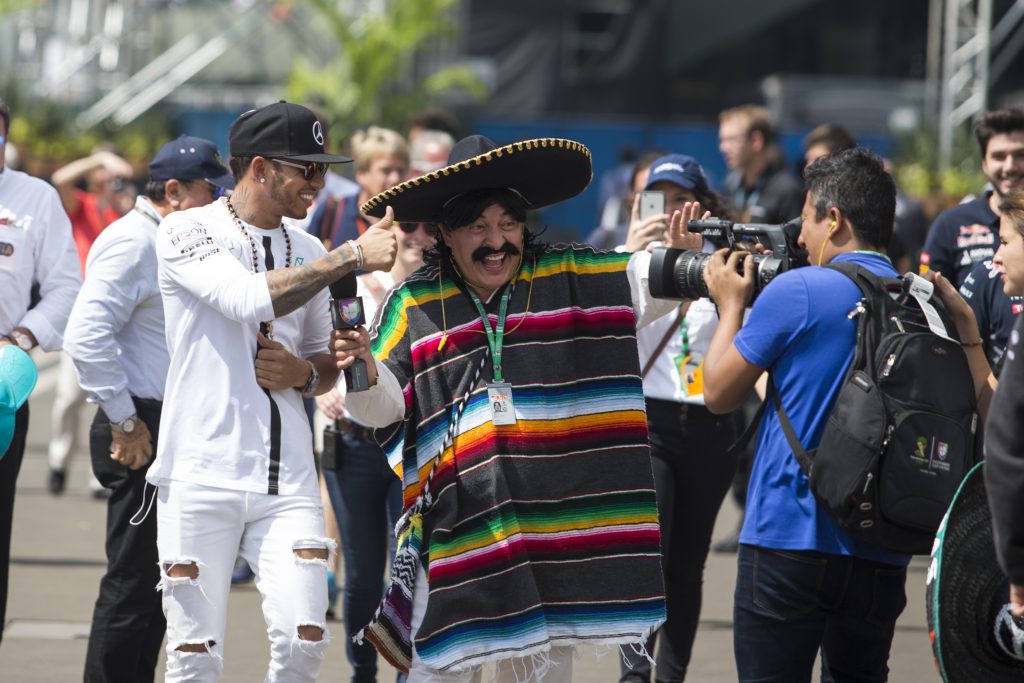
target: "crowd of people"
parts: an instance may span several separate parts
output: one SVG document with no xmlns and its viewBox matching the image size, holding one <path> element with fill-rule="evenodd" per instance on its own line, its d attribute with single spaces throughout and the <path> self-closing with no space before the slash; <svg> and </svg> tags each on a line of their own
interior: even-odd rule
<svg viewBox="0 0 1024 683">
<path fill-rule="evenodd" d="M 974 124 L 988 186 L 927 224 L 920 203 L 899 193 L 887 163 L 834 123 L 808 133 L 800 170 L 788 166 L 767 109 L 749 104 L 721 112 L 718 145 L 729 172 L 719 194 L 688 150 L 646 150 L 602 178 L 601 222 L 579 245 L 545 243 L 528 213 L 579 195 L 594 175 L 589 150 L 577 141 L 545 138 L 500 145 L 478 134 L 459 139 L 452 120 L 436 113 L 412 121 L 408 136 L 378 126 L 357 132 L 344 148 L 352 158 L 329 152 L 328 123 L 312 109 L 282 101 L 243 113 L 230 127 L 226 163 L 214 142 L 186 134 L 166 142 L 151 160 L 136 196 L 131 165 L 107 148 L 58 169 L 48 182 L 0 165 L 0 345 L 62 352 L 46 486 L 57 496 L 64 491 L 83 399 L 97 406 L 88 441 L 95 494 L 107 503 L 106 570 L 98 588 L 84 669 L 86 682 L 153 681 L 164 641 L 167 681 L 216 681 L 221 673 L 231 583 L 256 581 L 271 647 L 267 681 L 316 681 L 330 641 L 328 625 L 339 592 L 345 651 L 355 682 L 376 681 L 380 655 L 411 681 L 479 681 L 485 664 L 503 681 L 569 681 L 577 648 L 594 644 L 619 648 L 623 683 L 685 680 L 700 617 L 705 563 L 711 549 L 738 553 L 733 615 L 736 668 L 740 681 L 808 681 L 819 655 L 823 681 L 885 681 L 896 620 L 904 609 L 908 556 L 851 538 L 816 500 L 788 442 L 787 428 L 810 450 L 820 438 L 856 342 L 857 287 L 829 264 L 849 263 L 886 278 L 915 270 L 934 285 L 971 367 L 976 403 L 994 441 L 991 493 L 1000 562 L 1011 582 L 1010 610 L 1024 615 L 1019 345 L 1024 297 L 1024 109 L 991 110 Z M 810 264 L 776 276 L 752 302 L 754 271 L 747 251 L 717 250 L 686 225 L 706 217 L 774 225 L 800 217 L 798 244 Z M 707 252 L 707 298 L 682 301 L 653 297 L 649 283 L 651 252 L 658 245 Z M 15 484 L 23 458 L 30 410 L 18 409 L 11 445 L 0 460 L 0 638 L 4 621 Z M 732 448 L 768 373 L 792 424 L 766 410 L 753 449 Z M 329 285 L 354 276 L 368 325 L 335 328 Z M 730 489 L 745 512 L 734 536 L 711 543 L 716 515 Z M 642 192 L 662 193 L 665 211 L 650 216 L 640 211 Z M 364 363 L 369 389 L 352 386 L 341 376 Z M 12 113 L 0 102 L 3 149 Z"/>
</svg>

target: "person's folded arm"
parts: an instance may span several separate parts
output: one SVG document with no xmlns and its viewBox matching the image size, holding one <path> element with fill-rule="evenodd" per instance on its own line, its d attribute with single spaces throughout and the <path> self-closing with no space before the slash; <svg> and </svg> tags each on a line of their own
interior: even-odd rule
<svg viewBox="0 0 1024 683">
<path fill-rule="evenodd" d="M 406 410 L 404 395 L 397 379 L 384 362 L 372 361 L 375 365 L 377 382 L 367 390 L 359 392 L 347 392 L 346 397 L 346 407 L 354 419 L 361 424 L 371 427 L 384 427 L 404 419 Z"/>
</svg>

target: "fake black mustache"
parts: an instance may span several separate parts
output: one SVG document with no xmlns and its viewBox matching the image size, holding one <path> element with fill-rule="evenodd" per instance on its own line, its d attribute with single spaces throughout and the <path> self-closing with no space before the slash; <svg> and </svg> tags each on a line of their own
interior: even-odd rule
<svg viewBox="0 0 1024 683">
<path fill-rule="evenodd" d="M 485 258 L 493 254 L 502 253 L 502 252 L 514 257 L 520 255 L 520 251 L 516 246 L 511 243 L 506 241 L 499 249 L 494 249 L 486 246 L 482 246 L 472 252 L 472 259 L 475 261 L 483 262 Z"/>
</svg>

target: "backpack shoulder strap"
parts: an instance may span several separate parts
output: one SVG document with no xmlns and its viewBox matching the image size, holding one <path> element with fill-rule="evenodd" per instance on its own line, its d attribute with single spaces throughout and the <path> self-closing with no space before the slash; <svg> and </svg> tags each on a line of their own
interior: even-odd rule
<svg viewBox="0 0 1024 683">
<path fill-rule="evenodd" d="M 769 373 L 767 388 L 766 404 L 770 401 L 777 413 L 779 421 L 788 443 L 801 469 L 805 475 L 809 476 L 815 453 L 817 449 L 807 450 L 803 447 L 794 429 L 782 404 L 780 393 Z"/>
</svg>

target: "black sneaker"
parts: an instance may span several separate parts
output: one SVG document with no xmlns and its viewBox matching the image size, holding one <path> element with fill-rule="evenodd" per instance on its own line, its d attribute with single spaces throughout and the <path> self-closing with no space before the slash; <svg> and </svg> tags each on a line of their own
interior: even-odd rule
<svg viewBox="0 0 1024 683">
<path fill-rule="evenodd" d="M 49 474 L 48 485 L 49 492 L 54 495 L 62 495 L 65 489 L 66 472 L 63 470 L 51 469 Z"/>
</svg>

